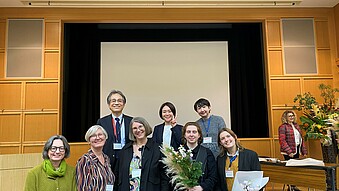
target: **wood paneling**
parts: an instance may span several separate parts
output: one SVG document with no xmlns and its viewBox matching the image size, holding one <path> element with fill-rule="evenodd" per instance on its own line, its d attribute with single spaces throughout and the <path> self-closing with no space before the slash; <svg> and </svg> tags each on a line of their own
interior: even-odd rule
<svg viewBox="0 0 339 191">
<path fill-rule="evenodd" d="M 58 109 L 58 83 L 50 82 L 44 82 L 38 83 L 30 82 L 26 84 L 26 93 L 25 91 L 26 98 L 26 102 L 25 109 Z"/>
<path fill-rule="evenodd" d="M 272 105 L 288 106 L 293 105 L 294 105 L 293 100 L 295 96 L 301 92 L 301 88 L 300 83 L 298 79 L 276 79 L 271 81 L 271 87 Z"/>
<path fill-rule="evenodd" d="M 78 159 L 85 153 L 87 153 L 90 148 L 89 143 L 85 142 L 80 142 L 82 143 L 70 143 L 71 150 L 71 154 L 69 158 L 67 159 L 66 159 L 68 164 L 75 166 Z"/>
<path fill-rule="evenodd" d="M 20 124 L 21 119 L 21 115 L 19 114 L 0 114 L 0 138 L 1 142 L 5 143 L 12 142 L 16 143 L 20 143 L 21 139 L 21 122 Z"/>
<path fill-rule="evenodd" d="M 331 54 L 330 50 L 326 49 L 322 49 L 324 50 L 319 50 L 317 51 L 318 69 L 318 73 L 321 74 L 331 75 L 332 73 L 331 55 Z"/>
<path fill-rule="evenodd" d="M 36 144 L 26 144 L 28 145 L 24 144 L 23 147 L 23 153 L 42 153 L 45 141 L 44 143 Z M 46 140 L 47 142 L 47 139 Z"/>
<path fill-rule="evenodd" d="M 0 83 L 0 110 L 20 110 L 21 108 L 21 83 L 19 82 L 17 83 Z"/>
<path fill-rule="evenodd" d="M 316 42 L 317 48 L 330 48 L 329 36 L 329 32 L 328 23 L 327 21 L 315 21 L 315 28 Z"/>
<path fill-rule="evenodd" d="M 20 153 L 20 146 L 18 145 L 4 146 L 0 145 L 0 156 L 6 154 L 15 154 Z"/>
<path fill-rule="evenodd" d="M 24 190 L 24 187 L 27 174 L 29 170 L 38 165 L 42 163 L 42 158 L 40 153 L 34 153 L 32 154 L 22 154 L 4 155 L 0 155 L 0 183 L 1 187 L 0 190 L 5 191 L 15 191 Z"/>
<path fill-rule="evenodd" d="M 46 20 L 45 25 L 45 49 L 59 49 L 60 41 L 60 37 L 59 39 L 60 33 L 60 23 L 57 21 L 52 21 Z"/>
<path fill-rule="evenodd" d="M 280 50 L 270 50 L 269 53 L 269 61 L 270 65 L 269 66 L 270 70 L 270 74 L 273 75 L 283 75 L 284 73 L 283 61 L 282 56 L 282 51 Z"/>
<path fill-rule="evenodd" d="M 0 79 L 3 78 L 4 78 L 5 74 L 5 55 L 0 49 Z"/>
<path fill-rule="evenodd" d="M 267 24 L 267 34 L 268 46 L 271 47 L 281 47 L 281 35 L 280 24 L 280 20 L 277 20 L 271 21 L 270 20 L 266 22 Z"/>
<path fill-rule="evenodd" d="M 329 85 L 332 85 L 332 79 L 324 79 L 320 78 L 314 79 L 315 78 L 304 79 L 304 92 L 310 92 L 316 99 L 319 103 L 322 103 L 324 101 L 322 97 L 320 95 L 319 85 L 322 83 Z"/>
<path fill-rule="evenodd" d="M 59 53 L 45 53 L 44 68 L 44 77 L 47 78 L 58 78 L 59 76 Z"/>
<path fill-rule="evenodd" d="M 0 52 L 1 52 L 5 49 L 6 35 L 6 20 L 2 20 L 1 18 L 0 23 Z"/>
<path fill-rule="evenodd" d="M 246 148 L 250 149 L 256 152 L 260 156 L 272 156 L 273 154 L 271 151 L 271 143 L 270 139 L 241 139 L 239 138 L 240 143 Z"/>
<path fill-rule="evenodd" d="M 58 134 L 57 117 L 58 119 L 57 114 L 53 113 L 37 113 L 33 114 L 25 114 L 24 117 L 24 129 L 23 142 L 39 141 L 43 141 L 44 142 L 53 135 Z"/>
</svg>

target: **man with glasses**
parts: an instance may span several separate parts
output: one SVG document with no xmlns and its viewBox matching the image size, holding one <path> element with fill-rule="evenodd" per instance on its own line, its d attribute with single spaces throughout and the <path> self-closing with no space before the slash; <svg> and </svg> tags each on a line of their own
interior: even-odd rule
<svg viewBox="0 0 339 191">
<path fill-rule="evenodd" d="M 129 125 L 133 117 L 123 114 L 123 110 L 125 106 L 126 102 L 126 97 L 121 91 L 117 90 L 112 90 L 107 97 L 107 102 L 108 106 L 112 113 L 108 115 L 101 118 L 96 123 L 101 126 L 106 130 L 108 134 L 108 138 L 104 146 L 103 151 L 105 154 L 109 156 L 112 170 L 116 175 L 116 168 L 117 160 L 119 157 L 119 152 L 126 143 L 130 142 L 129 136 Z"/>
</svg>

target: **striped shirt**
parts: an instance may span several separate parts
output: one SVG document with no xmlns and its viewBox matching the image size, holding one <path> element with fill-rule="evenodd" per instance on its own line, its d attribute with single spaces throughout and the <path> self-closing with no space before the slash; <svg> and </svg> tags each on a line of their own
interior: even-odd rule
<svg viewBox="0 0 339 191">
<path fill-rule="evenodd" d="M 98 158 L 93 152 L 91 149 L 86 153 L 77 161 L 76 168 L 76 175 L 77 185 L 78 191 L 105 191 L 106 189 L 106 185 L 109 184 L 113 185 L 114 183 L 115 177 L 111 169 L 109 159 L 107 155 L 103 153 L 104 158 L 105 160 L 104 164 L 101 164 Z"/>
</svg>

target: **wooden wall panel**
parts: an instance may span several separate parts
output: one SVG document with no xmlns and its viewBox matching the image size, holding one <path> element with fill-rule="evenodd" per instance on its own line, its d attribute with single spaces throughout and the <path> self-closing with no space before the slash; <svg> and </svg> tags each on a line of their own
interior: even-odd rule
<svg viewBox="0 0 339 191">
<path fill-rule="evenodd" d="M 31 145 L 23 145 L 23 153 L 42 153 L 44 145 L 45 142 L 47 141 L 47 138 L 44 142 L 44 143 Z"/>
<path fill-rule="evenodd" d="M 318 69 L 318 74 L 324 74 L 331 75 L 332 73 L 331 53 L 330 50 L 326 49 L 325 49 L 321 50 L 319 50 L 317 51 Z"/>
<path fill-rule="evenodd" d="M 301 92 L 301 88 L 300 83 L 298 79 L 287 79 L 283 80 L 272 80 L 271 83 L 271 91 L 272 101 L 272 105 L 276 105 L 285 106 L 286 103 L 287 107 L 289 105 L 293 105 L 293 100 L 295 96 Z"/>
<path fill-rule="evenodd" d="M 59 74 L 59 53 L 45 53 L 44 68 L 44 77 L 47 78 L 58 78 Z"/>
<path fill-rule="evenodd" d="M 326 21 L 315 21 L 315 28 L 316 42 L 317 48 L 329 48 L 330 46 L 329 37 L 329 33 L 328 22 Z"/>
<path fill-rule="evenodd" d="M 75 166 L 78 159 L 85 153 L 87 153 L 90 148 L 89 143 L 85 142 L 80 142 L 82 143 L 70 143 L 71 150 L 71 154 L 69 158 L 67 159 L 67 163 L 71 165 Z"/>
<path fill-rule="evenodd" d="M 45 23 L 45 49 L 59 49 L 60 39 L 59 40 L 60 32 L 60 23 L 58 22 L 48 21 L 48 19 Z"/>
<path fill-rule="evenodd" d="M 26 102 L 25 109 L 58 109 L 58 83 L 51 82 L 51 83 L 47 82 L 43 82 L 39 83 L 30 82 L 26 84 Z"/>
<path fill-rule="evenodd" d="M 26 154 L 4 155 L 0 155 L 0 183 L 1 187 L 0 190 L 5 191 L 15 191 L 24 190 L 24 187 L 27 174 L 29 170 L 38 165 L 42 163 L 42 159 L 40 154 L 39 153 L 36 153 L 32 154 Z"/>
<path fill-rule="evenodd" d="M 320 96 L 320 92 L 319 88 L 318 88 L 321 83 L 332 85 L 332 79 L 315 79 L 309 78 L 311 79 L 305 79 L 304 82 L 304 92 L 310 92 L 316 99 L 319 103 L 322 103 L 324 101 L 322 97 Z"/>
<path fill-rule="evenodd" d="M 276 149 L 274 149 L 275 151 L 273 155 L 275 159 L 276 158 L 277 158 L 281 160 L 285 160 L 284 159 L 280 151 L 280 145 L 278 137 L 277 139 L 274 139 L 273 147 Z"/>
<path fill-rule="evenodd" d="M 271 21 L 270 20 L 266 22 L 267 26 L 267 33 L 268 47 L 277 47 L 281 46 L 281 35 L 280 24 L 280 20 L 277 20 Z"/>
<path fill-rule="evenodd" d="M 6 145 L 4 146 L 0 145 L 0 156 L 6 154 L 15 154 L 20 153 L 20 146 L 18 145 L 6 146 Z"/>
<path fill-rule="evenodd" d="M 19 82 L 17 83 L 10 83 L 4 84 L 6 83 L 0 83 L 0 110 L 20 110 L 21 108 L 21 83 Z"/>
<path fill-rule="evenodd" d="M 21 115 L 19 114 L 0 114 L 0 138 L 1 142 L 13 142 L 20 143 L 21 139 Z"/>
<path fill-rule="evenodd" d="M 5 55 L 3 51 L 2 53 L 0 49 L 0 78 L 4 78 L 5 74 Z"/>
<path fill-rule="evenodd" d="M 240 139 L 239 137 L 239 140 L 244 147 L 252 150 L 256 152 L 260 156 L 272 156 L 273 153 L 271 153 L 271 146 L 270 139 Z"/>
<path fill-rule="evenodd" d="M 5 49 L 6 35 L 6 20 L 0 20 L 0 51 L 1 49 L 3 50 Z M 2 52 L 1 50 L 0 52 Z"/>
<path fill-rule="evenodd" d="M 270 70 L 270 74 L 273 75 L 283 75 L 284 73 L 283 61 L 282 56 L 282 51 L 280 50 L 270 50 L 269 53 L 269 61 L 270 65 L 269 66 Z"/>
<path fill-rule="evenodd" d="M 24 129 L 23 142 L 36 141 L 42 141 L 44 142 L 53 135 L 57 134 L 58 133 L 57 128 L 58 130 L 57 122 L 57 118 L 58 118 L 57 114 L 53 113 L 39 113 L 37 114 L 24 114 Z"/>
</svg>

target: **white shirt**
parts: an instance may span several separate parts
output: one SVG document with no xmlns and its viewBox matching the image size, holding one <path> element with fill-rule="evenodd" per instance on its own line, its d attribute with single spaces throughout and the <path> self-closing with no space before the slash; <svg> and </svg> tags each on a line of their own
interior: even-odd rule
<svg viewBox="0 0 339 191">
<path fill-rule="evenodd" d="M 171 142 L 171 138 L 172 132 L 171 130 L 172 126 L 170 125 L 164 125 L 163 138 L 163 145 L 166 146 L 170 146 Z"/>
</svg>

